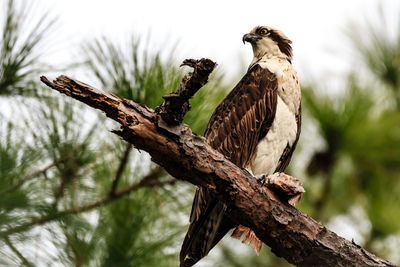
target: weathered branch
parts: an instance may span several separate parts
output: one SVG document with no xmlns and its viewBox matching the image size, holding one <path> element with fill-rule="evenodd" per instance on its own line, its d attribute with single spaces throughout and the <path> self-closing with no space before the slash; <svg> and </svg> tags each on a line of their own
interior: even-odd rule
<svg viewBox="0 0 400 267">
<path fill-rule="evenodd" d="M 208 59 L 204 59 L 199 60 L 187 59 L 180 65 L 183 66 L 189 66 L 194 68 L 193 72 L 184 77 L 178 89 L 174 92 L 163 96 L 165 102 L 156 109 L 156 112 L 162 117 L 165 122 L 172 125 L 176 125 L 180 124 L 183 120 L 184 116 L 190 109 L 189 99 L 203 86 L 207 83 L 209 76 L 216 66 L 216 63 Z"/>
<path fill-rule="evenodd" d="M 153 161 L 164 167 L 166 171 L 178 179 L 187 181 L 193 184 L 206 187 L 214 191 L 221 200 L 229 206 L 229 215 L 233 221 L 245 226 L 250 227 L 265 244 L 269 245 L 275 254 L 298 266 L 395 266 L 390 263 L 366 251 L 358 245 L 338 236 L 322 225 L 290 205 L 279 200 L 275 194 L 264 187 L 260 187 L 255 178 L 229 161 L 221 154 L 210 147 L 204 138 L 195 134 L 185 125 L 170 126 L 159 120 L 158 114 L 151 109 L 128 100 L 106 93 L 80 82 L 65 76 L 61 76 L 51 83 L 46 77 L 41 77 L 42 81 L 50 87 L 100 110 L 104 111 L 107 116 L 121 124 L 121 130 L 114 132 L 139 149 L 147 151 L 151 156 Z"/>
</svg>

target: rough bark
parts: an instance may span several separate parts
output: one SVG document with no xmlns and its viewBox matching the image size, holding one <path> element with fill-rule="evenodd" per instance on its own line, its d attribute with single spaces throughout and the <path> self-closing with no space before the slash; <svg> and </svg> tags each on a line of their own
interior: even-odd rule
<svg viewBox="0 0 400 267">
<path fill-rule="evenodd" d="M 256 179 L 240 168 L 236 166 L 208 145 L 203 137 L 195 134 L 184 124 L 173 125 L 174 123 L 167 124 L 154 110 L 136 103 L 96 89 L 88 85 L 65 76 L 60 76 L 51 83 L 45 76 L 40 79 L 47 85 L 52 88 L 104 112 L 107 116 L 121 124 L 121 129 L 114 132 L 139 149 L 147 151 L 151 156 L 153 161 L 164 167 L 166 171 L 176 178 L 196 185 L 203 186 L 215 191 L 219 198 L 229 206 L 229 216 L 237 223 L 251 228 L 263 242 L 269 246 L 276 255 L 284 258 L 289 262 L 298 266 L 394 266 L 394 265 L 368 252 L 356 244 L 340 237 L 322 225 L 287 203 L 283 202 L 272 192 L 264 187 L 260 187 Z"/>
<path fill-rule="evenodd" d="M 208 77 L 217 65 L 216 63 L 208 59 L 204 59 L 199 60 L 187 59 L 180 65 L 183 66 L 188 66 L 194 68 L 193 72 L 188 75 L 184 77 L 178 89 L 174 92 L 170 94 L 163 96 L 164 101 L 160 106 L 156 108 L 156 112 L 161 116 L 164 121 L 171 125 L 177 125 L 183 122 L 184 116 L 190 109 L 189 99 L 203 86 L 207 83 Z"/>
</svg>

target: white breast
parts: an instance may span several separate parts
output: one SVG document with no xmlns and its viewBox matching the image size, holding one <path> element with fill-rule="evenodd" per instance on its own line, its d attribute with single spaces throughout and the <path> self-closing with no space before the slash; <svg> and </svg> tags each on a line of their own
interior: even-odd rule
<svg viewBox="0 0 400 267">
<path fill-rule="evenodd" d="M 293 113 L 297 113 L 299 109 L 301 98 L 301 92 L 296 72 L 291 64 L 285 60 L 277 58 L 265 58 L 258 63 L 261 67 L 266 68 L 276 75 L 278 82 L 278 94 L 281 98 L 286 104 Z"/>
<path fill-rule="evenodd" d="M 300 87 L 298 83 L 297 75 L 291 64 L 284 60 L 276 58 L 262 59 L 258 64 L 264 68 L 267 68 L 276 75 L 278 82 L 278 97 L 275 117 L 272 125 L 266 136 L 259 142 L 251 158 L 248 168 L 255 176 L 264 174 L 269 175 L 274 173 L 282 154 L 287 145 L 293 145 L 296 139 L 297 131 L 297 126 L 295 114 L 298 112 L 301 99 L 301 94 Z"/>
<path fill-rule="evenodd" d="M 278 164 L 278 162 L 284 150 L 288 144 L 292 145 L 296 139 L 297 129 L 295 114 L 290 111 L 288 107 L 278 95 L 277 108 L 275 118 L 272 126 L 265 137 L 259 142 L 251 158 L 249 169 L 255 176 L 264 174 L 268 175 L 273 174 Z"/>
</svg>

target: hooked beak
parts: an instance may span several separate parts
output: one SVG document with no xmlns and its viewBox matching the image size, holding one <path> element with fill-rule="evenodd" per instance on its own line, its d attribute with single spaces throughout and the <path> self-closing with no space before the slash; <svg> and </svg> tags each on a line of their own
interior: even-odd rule
<svg viewBox="0 0 400 267">
<path fill-rule="evenodd" d="M 252 33 L 247 33 L 249 34 L 245 34 L 242 39 L 243 43 L 248 42 L 252 44 L 256 43 L 259 40 L 263 38 L 259 35 Z"/>
</svg>

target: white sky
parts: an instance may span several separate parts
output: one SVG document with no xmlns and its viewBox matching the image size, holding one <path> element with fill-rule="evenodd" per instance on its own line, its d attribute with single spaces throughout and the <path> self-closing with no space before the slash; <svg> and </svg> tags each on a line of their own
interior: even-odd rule
<svg viewBox="0 0 400 267">
<path fill-rule="evenodd" d="M 56 53 L 49 59 L 50 63 L 67 60 L 77 56 L 76 49 L 83 40 L 91 40 L 92 37 L 109 36 L 123 42 L 128 41 L 131 34 L 146 36 L 151 32 L 151 43 L 159 47 L 170 46 L 178 40 L 177 64 L 185 58 L 195 58 L 208 57 L 217 62 L 222 70 L 231 74 L 236 74 L 240 66 L 246 65 L 250 62 L 252 55 L 250 45 L 243 45 L 240 39 L 256 25 L 269 25 L 280 29 L 293 41 L 294 55 L 294 64 L 298 71 L 300 78 L 324 76 L 324 80 L 335 79 L 333 73 L 343 73 L 344 68 L 352 68 L 352 59 L 349 55 L 349 42 L 343 32 L 350 20 L 362 23 L 367 18 L 379 25 L 377 8 L 381 3 L 390 21 L 395 21 L 400 13 L 400 0 L 338 0 L 332 1 L 310 0 L 298 1 L 294 0 L 232 1 L 205 0 L 199 1 L 185 1 L 171 0 L 167 1 L 147 0 L 138 1 L 118 0 L 60 0 L 56 1 L 36 0 L 43 9 L 52 10 L 59 18 L 57 29 L 53 36 Z M 232 79 L 240 80 L 240 76 Z"/>
</svg>

